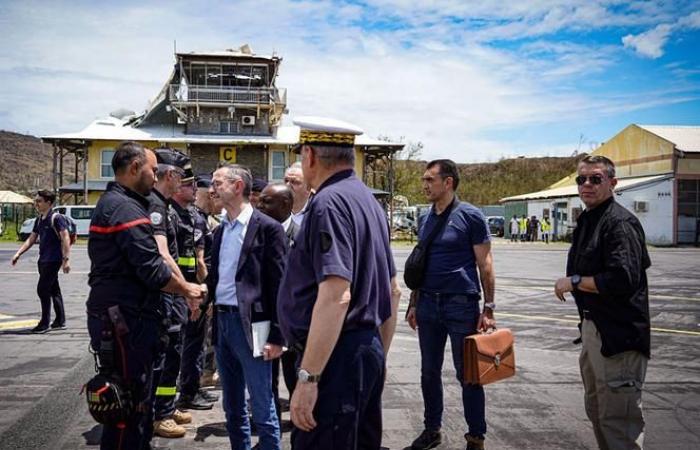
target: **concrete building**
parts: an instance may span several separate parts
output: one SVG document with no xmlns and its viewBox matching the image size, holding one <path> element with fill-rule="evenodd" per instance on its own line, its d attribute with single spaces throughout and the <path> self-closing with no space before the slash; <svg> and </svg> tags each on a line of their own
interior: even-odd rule
<svg viewBox="0 0 700 450">
<path fill-rule="evenodd" d="M 282 125 L 282 116 L 287 113 L 287 91 L 275 85 L 282 58 L 275 56 L 256 55 L 246 44 L 238 49 L 203 53 L 176 53 L 176 62 L 169 78 L 143 114 L 123 110 L 114 112 L 107 118 L 95 120 L 80 132 L 45 136 L 41 140 L 53 145 L 54 190 L 66 197 L 72 194 L 75 203 L 94 204 L 113 177 L 111 162 L 115 146 L 123 140 L 137 141 L 151 148 L 166 146 L 180 150 L 192 157 L 193 169 L 196 174 L 210 172 L 221 162 L 238 163 L 250 168 L 254 176 L 269 181 L 282 181 L 285 169 L 298 157 L 290 150 L 299 140 L 299 127 Z M 385 183 L 381 187 L 393 195 L 393 155 L 403 148 L 403 144 L 373 139 L 363 134 L 356 139 L 356 171 L 365 181 L 371 162 L 384 159 Z M 71 153 L 75 155 L 75 180 L 64 180 L 64 157 Z"/>
<path fill-rule="evenodd" d="M 615 190 L 616 200 L 636 215 L 644 227 L 648 243 L 655 245 L 695 244 L 700 232 L 700 126 L 648 126 L 631 124 L 592 153 L 606 156 L 615 162 L 619 181 Z M 500 201 L 505 205 L 507 221 L 515 214 L 550 218 L 553 226 L 552 235 L 562 238 L 571 233 L 584 207 L 579 199 L 574 173 L 541 191 L 504 198 Z"/>
</svg>

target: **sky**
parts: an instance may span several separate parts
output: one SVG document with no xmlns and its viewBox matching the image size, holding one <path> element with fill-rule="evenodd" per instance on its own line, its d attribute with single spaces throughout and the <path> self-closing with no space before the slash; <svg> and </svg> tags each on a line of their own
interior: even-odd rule
<svg viewBox="0 0 700 450">
<path fill-rule="evenodd" d="M 81 130 L 92 121 L 122 107 L 142 113 L 164 84 L 174 64 L 174 47 L 178 52 L 220 50 L 249 44 L 257 54 L 276 54 L 284 58 L 276 86 L 288 89 L 288 112 L 284 124 L 301 115 L 327 116 L 355 123 L 371 136 L 424 145 L 422 159 L 451 158 L 458 162 L 495 161 L 508 156 L 569 156 L 575 151 L 591 151 L 632 123 L 651 125 L 700 125 L 700 0 L 660 1 L 577 0 L 421 0 L 310 1 L 306 0 L 178 1 L 0 1 L 0 129 L 41 136 Z"/>
</svg>

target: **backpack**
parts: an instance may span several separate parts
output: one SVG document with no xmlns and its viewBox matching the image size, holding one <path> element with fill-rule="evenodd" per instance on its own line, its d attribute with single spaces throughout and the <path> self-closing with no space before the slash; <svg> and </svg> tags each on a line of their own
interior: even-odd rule
<svg viewBox="0 0 700 450">
<path fill-rule="evenodd" d="M 74 244 L 77 238 L 77 225 L 75 221 L 71 218 L 65 215 L 58 212 L 53 212 L 51 219 L 51 223 L 52 227 L 56 233 L 60 240 L 60 234 L 56 228 L 55 221 L 57 215 L 63 217 L 67 224 L 67 229 L 69 236 L 69 244 L 72 245 Z"/>
</svg>

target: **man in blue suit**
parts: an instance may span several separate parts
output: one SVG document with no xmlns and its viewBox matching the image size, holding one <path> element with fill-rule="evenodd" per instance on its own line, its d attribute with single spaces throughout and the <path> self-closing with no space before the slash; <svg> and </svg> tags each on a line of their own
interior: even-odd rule
<svg viewBox="0 0 700 450">
<path fill-rule="evenodd" d="M 249 170 L 239 165 L 227 165 L 213 173 L 211 192 L 221 201 L 226 213 L 214 234 L 212 249 L 211 272 L 208 281 L 209 289 L 214 297 L 214 333 L 216 358 L 223 390 L 223 405 L 232 449 L 247 450 L 251 448 L 250 426 L 248 418 L 245 396 L 246 386 L 250 395 L 252 408 L 252 417 L 258 431 L 260 450 L 280 449 L 280 431 L 271 386 L 272 359 L 278 358 L 282 353 L 283 340 L 277 320 L 277 294 L 284 267 L 287 246 L 284 229 L 278 222 L 254 209 L 248 201 L 252 184 L 252 177 Z"/>
</svg>

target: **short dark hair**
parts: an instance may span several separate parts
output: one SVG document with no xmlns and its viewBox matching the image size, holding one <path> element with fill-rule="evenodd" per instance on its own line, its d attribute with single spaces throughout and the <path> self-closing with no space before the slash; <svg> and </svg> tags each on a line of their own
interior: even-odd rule
<svg viewBox="0 0 700 450">
<path fill-rule="evenodd" d="M 45 202 L 50 202 L 48 203 L 54 204 L 56 199 L 56 195 L 53 191 L 45 190 L 40 190 L 37 192 L 37 196 L 41 197 Z"/>
<path fill-rule="evenodd" d="M 594 165 L 601 164 L 605 166 L 607 176 L 610 178 L 614 178 L 616 173 L 615 166 L 614 162 L 608 158 L 604 156 L 600 155 L 588 155 L 581 160 L 580 163 L 589 164 Z"/>
<path fill-rule="evenodd" d="M 442 178 L 453 177 L 453 188 L 456 192 L 459 184 L 459 173 L 456 166 L 455 162 L 449 159 L 438 159 L 429 162 L 426 168 L 430 169 L 436 166 L 439 166 L 439 173 Z"/>
<path fill-rule="evenodd" d="M 129 166 L 133 160 L 137 159 L 140 161 L 145 161 L 145 149 L 142 144 L 132 141 L 123 141 L 116 147 L 114 155 L 111 162 L 112 168 L 115 174 L 122 172 L 125 168 Z"/>
</svg>

